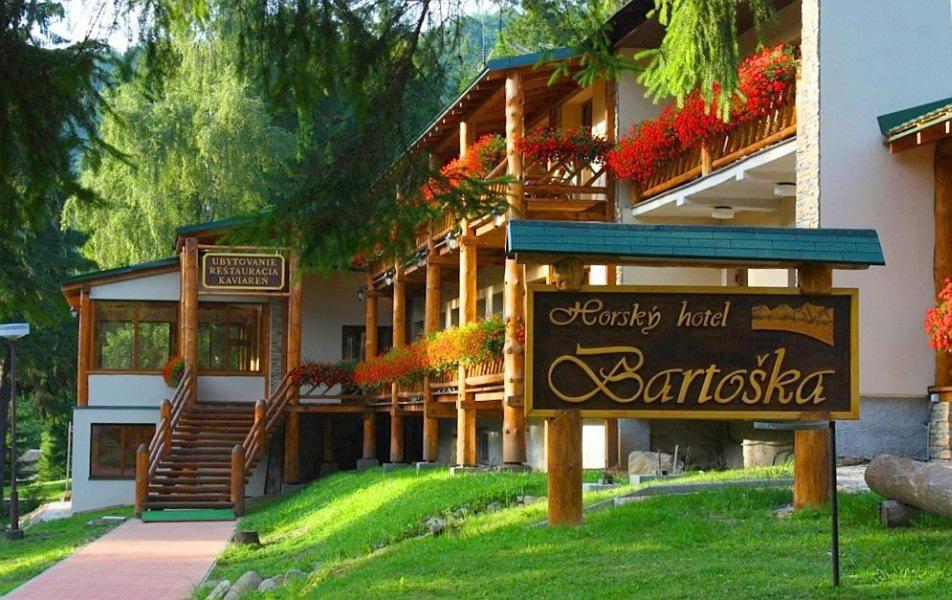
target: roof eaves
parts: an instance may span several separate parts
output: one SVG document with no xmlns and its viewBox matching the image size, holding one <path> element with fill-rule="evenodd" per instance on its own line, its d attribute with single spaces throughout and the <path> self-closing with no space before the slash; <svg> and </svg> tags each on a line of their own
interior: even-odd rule
<svg viewBox="0 0 952 600">
<path fill-rule="evenodd" d="M 110 269 L 86 273 L 69 277 L 63 280 L 61 285 L 65 288 L 80 283 L 140 272 L 162 269 L 176 265 L 180 262 L 178 256 L 161 259 Z"/>
<path fill-rule="evenodd" d="M 890 141 L 909 134 L 930 124 L 934 121 L 940 121 L 952 117 L 952 97 L 943 99 L 877 116 L 877 121 L 882 134 Z"/>
</svg>

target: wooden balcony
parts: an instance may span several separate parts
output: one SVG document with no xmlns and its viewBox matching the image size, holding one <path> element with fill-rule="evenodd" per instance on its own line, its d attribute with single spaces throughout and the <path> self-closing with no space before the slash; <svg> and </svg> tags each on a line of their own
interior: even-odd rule
<svg viewBox="0 0 952 600">
<path fill-rule="evenodd" d="M 767 115 L 744 124 L 712 140 L 702 148 L 689 149 L 681 155 L 668 161 L 655 172 L 639 192 L 633 184 L 632 203 L 636 204 L 678 187 L 718 169 L 725 167 L 757 152 L 796 135 L 796 113 L 795 86 L 790 86 L 782 102 Z"/>
</svg>

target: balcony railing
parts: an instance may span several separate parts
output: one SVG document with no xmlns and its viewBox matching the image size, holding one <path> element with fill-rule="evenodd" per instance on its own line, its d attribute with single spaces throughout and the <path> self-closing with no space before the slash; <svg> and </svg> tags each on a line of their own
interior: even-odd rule
<svg viewBox="0 0 952 600">
<path fill-rule="evenodd" d="M 670 160 L 655 172 L 648 180 L 641 191 L 635 191 L 636 196 L 631 199 L 636 203 L 646 200 L 707 174 L 712 171 L 729 165 L 749 155 L 796 135 L 796 113 L 795 86 L 791 86 L 785 93 L 785 97 L 774 110 L 762 117 L 744 124 L 711 140 L 704 147 L 689 149 L 679 156 Z"/>
</svg>

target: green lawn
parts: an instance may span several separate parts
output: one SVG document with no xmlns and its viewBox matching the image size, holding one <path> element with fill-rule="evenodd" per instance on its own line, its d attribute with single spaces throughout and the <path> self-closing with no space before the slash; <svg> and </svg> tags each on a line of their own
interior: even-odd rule
<svg viewBox="0 0 952 600">
<path fill-rule="evenodd" d="M 28 499 L 35 499 L 38 504 L 61 500 L 66 488 L 66 479 L 52 481 L 23 484 L 18 485 L 19 496 L 22 501 Z M 8 484 L 4 489 L 3 497 L 5 501 L 9 499 L 10 487 Z"/>
<path fill-rule="evenodd" d="M 442 471 L 417 475 L 410 470 L 386 475 L 376 471 L 342 473 L 313 484 L 298 494 L 258 507 L 242 521 L 242 528 L 259 530 L 264 546 L 258 549 L 229 547 L 212 576 L 234 578 L 252 568 L 265 578 L 293 567 L 310 568 L 316 561 L 325 565 L 320 574 L 306 582 L 286 585 L 267 597 L 292 598 L 544 597 L 811 598 L 949 598 L 948 581 L 952 573 L 952 520 L 922 515 L 910 529 L 884 530 L 875 517 L 878 498 L 872 494 L 841 494 L 843 587 L 836 593 L 829 585 L 829 513 L 822 511 L 803 512 L 780 519 L 772 511 L 792 500 L 787 489 L 748 490 L 728 489 L 685 496 L 656 497 L 622 507 L 588 514 L 581 528 L 532 527 L 545 518 L 545 504 L 510 508 L 490 515 L 481 511 L 489 501 L 510 499 L 521 493 L 544 495 L 544 475 L 483 474 L 453 477 Z M 440 539 L 423 536 L 423 518 L 467 505 L 471 512 Z M 689 475 L 696 480 L 789 475 L 789 466 L 755 471 Z M 586 496 L 587 502 L 606 495 L 602 493 Z"/>
<path fill-rule="evenodd" d="M 68 518 L 34 525 L 26 530 L 24 539 L 12 542 L 0 535 L 0 594 L 5 594 L 69 555 L 79 547 L 109 531 L 114 525 L 88 526 L 86 522 L 104 515 L 114 515 L 131 516 L 131 508 L 116 508 L 107 510 L 76 515 Z"/>
</svg>

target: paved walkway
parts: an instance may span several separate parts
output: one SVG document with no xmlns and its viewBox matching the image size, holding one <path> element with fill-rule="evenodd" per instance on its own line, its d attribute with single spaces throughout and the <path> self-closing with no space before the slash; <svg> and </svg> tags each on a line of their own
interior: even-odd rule
<svg viewBox="0 0 952 600">
<path fill-rule="evenodd" d="M 48 600 L 52 599 L 91 600 L 129 599 L 146 600 L 181 600 L 189 597 L 192 589 L 205 575 L 232 536 L 235 522 L 142 523 L 138 520 L 131 520 L 77 551 L 64 561 L 54 566 L 9 594 L 5 600 Z"/>
</svg>

